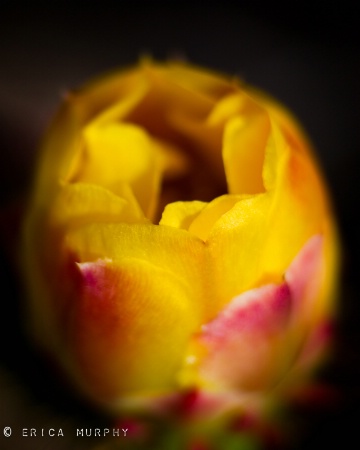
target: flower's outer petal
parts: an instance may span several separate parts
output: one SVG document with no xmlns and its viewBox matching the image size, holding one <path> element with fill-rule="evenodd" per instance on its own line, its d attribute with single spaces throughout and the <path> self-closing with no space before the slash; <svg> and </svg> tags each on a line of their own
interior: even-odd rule
<svg viewBox="0 0 360 450">
<path fill-rule="evenodd" d="M 328 223 L 332 215 L 320 175 L 317 171 L 310 156 L 305 152 L 290 151 L 287 141 L 277 124 L 272 122 L 272 134 L 265 159 L 264 174 L 264 184 L 273 196 L 273 198 L 266 225 L 267 231 L 267 237 L 262 256 L 262 266 L 265 273 L 273 270 L 278 273 L 283 273 L 295 256 L 309 239 L 316 234 L 323 234 L 326 247 L 334 241 L 334 234 Z M 328 276 L 327 281 L 334 287 L 332 279 Z"/>
<path fill-rule="evenodd" d="M 287 337 L 290 349 L 295 358 L 287 376 L 282 381 L 278 388 L 286 393 L 288 389 L 292 390 L 296 386 L 301 386 L 308 377 L 312 370 L 317 368 L 320 362 L 329 355 L 331 348 L 330 344 L 334 337 L 334 312 L 333 303 L 337 285 L 333 280 L 335 268 L 328 253 L 329 249 L 323 236 L 315 235 L 307 242 L 299 253 L 294 259 L 285 274 L 285 280 L 288 285 L 293 299 L 293 307 L 290 320 L 290 332 Z M 331 285 L 332 291 L 327 291 Z"/>
<path fill-rule="evenodd" d="M 61 187 L 69 181 L 82 153 L 83 140 L 81 132 L 84 126 L 105 108 L 110 107 L 117 98 L 123 105 L 117 106 L 117 113 L 127 114 L 140 101 L 147 91 L 146 78 L 137 70 L 125 72 L 120 77 L 118 72 L 105 79 L 93 82 L 81 90 L 67 94 L 64 102 L 52 123 L 44 139 L 35 178 L 35 184 L 24 227 L 24 263 L 26 279 L 30 291 L 29 314 L 32 331 L 36 338 L 46 348 L 54 348 L 58 351 L 58 337 L 56 331 L 56 322 L 57 308 L 53 305 L 51 283 L 45 282 L 44 278 L 53 279 L 54 275 L 51 271 L 54 265 L 58 267 L 58 260 L 52 257 L 53 253 L 44 248 L 44 236 L 54 234 L 47 243 L 49 248 L 56 242 L 55 249 L 58 244 L 58 233 L 49 227 L 48 211 L 53 211 L 52 206 L 57 201 Z M 110 200 L 113 210 L 117 209 L 122 202 Z M 120 196 L 124 193 L 124 184 L 118 187 Z M 109 205 L 109 196 L 105 194 L 104 205 Z M 73 199 L 81 197 L 73 191 L 71 195 Z M 59 224 L 53 223 L 58 231 Z M 56 278 L 53 283 L 58 284 Z M 38 258 L 33 257 L 38 254 Z"/>
<path fill-rule="evenodd" d="M 307 374 L 311 368 L 316 367 L 321 359 L 327 357 L 331 348 L 331 344 L 334 340 L 335 334 L 333 325 L 330 318 L 326 321 L 318 324 L 311 330 L 306 338 L 303 346 L 295 364 L 293 372 L 300 377 Z"/>
<path fill-rule="evenodd" d="M 333 282 L 328 281 L 333 275 L 328 263 L 324 239 L 323 235 L 315 235 L 307 242 L 292 262 L 285 274 L 285 281 L 289 286 L 293 302 L 293 308 L 291 321 L 292 333 L 291 339 L 293 348 L 301 348 L 296 366 L 305 370 L 315 365 L 316 361 L 325 353 L 324 351 L 332 336 L 333 302 L 332 294 L 324 296 L 324 286 Z"/>
<path fill-rule="evenodd" d="M 319 235 L 315 235 L 308 241 L 299 253 L 294 259 L 285 274 L 285 279 L 290 287 L 291 293 L 294 303 L 293 321 L 299 322 L 299 318 L 304 326 L 311 326 L 313 319 L 312 315 L 317 298 L 321 287 L 324 282 L 324 271 L 323 236 Z"/>
<path fill-rule="evenodd" d="M 287 137 L 274 119 L 266 114 L 261 107 L 251 98 L 241 100 L 234 95 L 222 100 L 226 106 L 218 109 L 219 120 L 232 115 L 237 108 L 255 126 L 243 128 L 248 131 L 243 135 L 241 125 L 242 115 L 231 119 L 226 124 L 224 156 L 228 182 L 236 190 L 241 191 L 252 190 L 260 192 L 266 189 L 266 193 L 253 198 L 239 198 L 240 204 L 231 205 L 232 200 L 217 199 L 209 204 L 191 223 L 188 230 L 207 241 L 214 265 L 214 285 L 219 289 L 218 305 L 224 305 L 239 292 L 261 284 L 265 281 L 280 282 L 280 274 L 284 272 L 294 256 L 310 236 L 319 232 L 324 232 L 327 225 L 323 219 L 328 214 L 324 192 L 313 166 L 313 162 L 307 152 L 292 152 Z M 306 147 L 306 142 L 301 142 L 301 132 L 293 127 L 292 131 L 302 145 Z M 245 152 L 252 138 L 251 145 L 258 145 L 258 152 Z M 255 159 L 242 164 L 243 155 L 256 155 Z M 224 205 L 229 202 L 228 208 L 214 208 L 217 203 Z M 259 136 L 256 129 L 260 123 L 263 133 Z M 247 169 L 249 164 L 253 166 L 254 170 Z"/>
<path fill-rule="evenodd" d="M 64 321 L 68 310 L 75 300 L 69 280 L 73 278 L 74 264 L 78 262 L 93 262 L 106 256 L 117 263 L 125 259 L 134 258 L 148 263 L 177 276 L 191 287 L 195 299 L 192 304 L 193 315 L 203 317 L 204 299 L 208 299 L 211 293 L 204 295 L 203 283 L 210 275 L 208 270 L 204 243 L 200 239 L 186 231 L 167 226 L 155 226 L 149 223 L 128 223 L 112 221 L 107 223 L 108 218 L 99 215 L 96 222 L 86 223 L 78 217 L 73 224 L 56 223 L 50 229 L 46 229 L 42 235 L 37 234 L 37 240 L 32 240 L 28 250 L 28 281 L 32 294 L 29 311 L 29 321 L 36 338 L 46 350 L 61 354 L 63 346 L 61 336 L 66 326 Z M 53 258 L 53 253 L 48 252 L 48 248 L 53 248 L 58 258 Z M 29 258 L 36 251 L 38 256 L 36 260 Z M 55 285 L 59 287 L 54 293 L 51 287 Z M 117 209 L 118 203 L 114 202 L 111 207 Z"/>
<path fill-rule="evenodd" d="M 229 304 L 215 319 L 203 326 L 195 344 L 201 347 L 194 350 L 194 355 L 189 355 L 187 360 L 198 366 L 198 372 L 199 382 L 207 388 L 213 390 L 254 390 L 263 389 L 270 386 L 283 370 L 284 359 L 284 352 L 280 351 L 284 345 L 284 339 L 291 312 L 292 302 L 291 296 L 287 283 L 279 285 L 268 285 L 248 291 L 234 298 Z M 200 363 L 196 360 L 200 358 Z"/>
<path fill-rule="evenodd" d="M 296 378 L 300 379 L 308 374 L 309 369 L 315 367 L 321 356 L 325 355 L 325 347 L 329 342 L 329 337 L 331 333 L 331 323 L 332 317 L 331 298 L 324 299 L 324 286 L 329 275 L 326 257 L 324 235 L 317 234 L 311 237 L 292 261 L 285 274 L 284 279 L 290 290 L 292 301 L 292 308 L 287 337 L 288 346 L 293 357 L 291 375 L 286 378 L 283 388 L 285 388 L 289 378 L 294 385 Z"/>
<path fill-rule="evenodd" d="M 255 286 L 259 286 L 267 282 L 280 282 L 279 277 L 271 277 L 274 273 L 264 274 L 260 263 L 266 234 L 266 216 L 269 210 L 270 198 L 265 194 L 253 195 L 236 202 L 234 206 L 218 218 L 215 222 L 206 241 L 212 273 L 212 290 L 217 292 L 213 298 L 214 303 L 207 302 L 208 313 L 207 320 L 216 315 L 229 301 L 240 293 Z"/>
<path fill-rule="evenodd" d="M 323 237 L 317 234 L 309 240 L 294 259 L 285 274 L 285 282 L 278 285 L 270 284 L 247 291 L 234 298 L 216 317 L 201 328 L 201 332 L 194 336 L 185 360 L 185 369 L 181 376 L 184 383 L 196 383 L 209 389 L 258 390 L 266 389 L 277 384 L 294 363 L 296 356 L 300 355 L 299 366 L 305 358 L 314 357 L 321 349 L 324 333 L 319 334 L 319 325 L 313 322 L 311 314 L 314 303 L 318 300 L 323 280 L 324 268 Z"/>
<path fill-rule="evenodd" d="M 120 197 L 100 186 L 86 183 L 62 183 L 53 201 L 52 208 L 45 222 L 36 221 L 36 215 L 28 222 L 25 260 L 27 267 L 28 282 L 31 287 L 31 307 L 28 314 L 29 320 L 38 338 L 42 342 L 45 336 L 45 346 L 57 341 L 58 336 L 56 330 L 57 316 L 62 316 L 69 297 L 68 286 L 68 273 L 61 268 L 63 263 L 63 239 L 70 230 L 78 228 L 90 223 L 114 223 L 118 222 L 137 223 L 148 223 L 135 199 L 130 187 L 124 183 L 121 187 Z M 58 296 L 52 292 L 52 286 L 61 284 L 62 294 Z M 37 224 L 37 232 L 31 240 L 29 236 Z M 53 248 L 57 256 L 55 259 L 53 252 L 49 252 L 49 248 Z M 36 252 L 36 260 L 31 256 Z M 43 229 L 39 227 L 46 225 Z"/>
<path fill-rule="evenodd" d="M 75 254 L 77 262 L 93 262 L 106 256 L 117 264 L 126 259 L 134 259 L 143 261 L 174 274 L 192 287 L 193 295 L 196 300 L 193 304 L 194 314 L 198 315 L 197 311 L 201 311 L 201 316 L 205 307 L 204 298 L 208 298 L 213 293 L 204 294 L 204 281 L 211 277 L 207 264 L 206 246 L 199 238 L 183 230 L 168 226 L 155 226 L 151 224 L 101 223 L 93 223 L 69 231 L 64 242 L 63 246 L 67 253 Z"/>
<path fill-rule="evenodd" d="M 280 129 L 271 118 L 271 128 L 266 147 L 263 171 L 263 179 L 266 192 L 241 200 L 215 223 L 207 239 L 208 247 L 214 262 L 214 283 L 219 289 L 217 306 L 224 305 L 232 298 L 248 289 L 270 282 L 280 283 L 283 274 L 295 256 L 309 238 L 315 234 L 323 233 L 326 242 L 333 242 L 333 237 L 328 230 L 327 219 L 331 214 L 326 201 L 323 187 L 308 155 L 291 151 Z"/>
<path fill-rule="evenodd" d="M 130 258 L 117 263 L 107 260 L 100 260 L 78 264 L 80 275 L 75 293 L 77 300 L 73 305 L 67 329 L 70 348 L 74 355 L 73 363 L 81 386 L 90 393 L 98 401 L 105 404 L 117 402 L 122 395 L 129 396 L 134 393 L 143 395 L 166 391 L 175 387 L 176 375 L 189 338 L 199 324 L 199 320 L 193 307 L 194 298 L 190 286 L 175 274 L 167 270 L 157 267 L 146 261 Z"/>
</svg>

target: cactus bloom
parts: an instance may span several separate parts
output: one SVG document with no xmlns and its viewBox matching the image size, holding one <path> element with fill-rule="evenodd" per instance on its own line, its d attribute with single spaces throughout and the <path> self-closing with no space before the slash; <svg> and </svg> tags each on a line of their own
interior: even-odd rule
<svg viewBox="0 0 360 450">
<path fill-rule="evenodd" d="M 236 80 L 178 63 L 159 64 L 147 61 L 127 71 L 111 74 L 67 95 L 44 140 L 24 228 L 23 260 L 29 295 L 30 329 L 41 346 L 49 352 L 83 393 L 102 407 L 118 410 L 133 405 L 149 405 L 194 389 L 215 404 L 245 406 L 249 398 L 262 398 L 282 384 L 290 385 L 304 379 L 323 351 L 333 313 L 338 269 L 338 248 L 336 230 L 326 190 L 308 142 L 298 124 L 285 109 L 270 98 Z"/>
</svg>

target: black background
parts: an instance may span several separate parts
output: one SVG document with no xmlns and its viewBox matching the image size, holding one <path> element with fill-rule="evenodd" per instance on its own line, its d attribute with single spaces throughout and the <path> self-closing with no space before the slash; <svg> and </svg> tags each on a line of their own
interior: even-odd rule
<svg viewBox="0 0 360 450">
<path fill-rule="evenodd" d="M 295 448 L 346 447 L 351 441 L 358 442 L 357 431 L 360 420 L 360 360 L 358 351 L 360 318 L 358 298 L 359 260 L 360 250 L 358 216 L 359 201 L 358 172 L 360 165 L 360 87 L 360 66 L 356 4 L 349 1 L 317 2 L 313 4 L 295 1 L 284 3 L 267 1 L 188 3 L 184 2 L 96 1 L 0 1 L 0 187 L 2 247 L 0 280 L 1 286 L 0 333 L 0 427 L 11 424 L 15 430 L 35 424 L 39 427 L 97 423 L 104 421 L 56 383 L 24 338 L 20 324 L 21 298 L 19 283 L 7 252 L 10 240 L 16 238 L 16 229 L 4 213 L 20 203 L 28 187 L 39 139 L 65 91 L 107 70 L 135 63 L 144 54 L 160 60 L 179 56 L 199 65 L 238 75 L 246 81 L 267 91 L 287 105 L 300 119 L 317 149 L 334 201 L 344 248 L 344 264 L 340 303 L 339 332 L 333 361 L 324 372 L 323 378 L 341 393 L 335 406 L 302 411 L 299 418 L 304 427 Z M 11 443 L 1 436 L 1 448 L 40 448 L 33 441 L 12 437 Z M 42 440 L 43 448 L 71 448 L 72 443 L 59 439 L 48 447 Z"/>
</svg>

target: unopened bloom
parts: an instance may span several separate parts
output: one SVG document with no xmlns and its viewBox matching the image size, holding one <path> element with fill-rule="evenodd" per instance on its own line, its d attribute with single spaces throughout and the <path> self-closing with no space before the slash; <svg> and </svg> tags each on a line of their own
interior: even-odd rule
<svg viewBox="0 0 360 450">
<path fill-rule="evenodd" d="M 322 178 L 305 137 L 289 113 L 267 96 L 231 79 L 176 63 L 160 64 L 145 62 L 137 67 L 102 78 L 67 96 L 45 138 L 25 224 L 24 263 L 30 299 L 31 328 L 39 343 L 54 356 L 80 389 L 96 403 L 111 408 L 122 408 L 130 404 L 149 403 L 193 389 L 208 398 L 229 399 L 242 407 L 253 393 L 261 396 L 283 383 L 303 377 L 321 353 L 324 334 L 333 314 L 333 301 L 337 278 L 338 249 L 333 217 Z"/>
</svg>

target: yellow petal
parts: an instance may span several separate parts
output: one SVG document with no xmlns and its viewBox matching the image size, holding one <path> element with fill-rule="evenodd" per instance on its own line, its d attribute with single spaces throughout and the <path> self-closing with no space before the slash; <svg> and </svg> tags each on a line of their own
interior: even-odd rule
<svg viewBox="0 0 360 450">
<path fill-rule="evenodd" d="M 176 202 L 168 204 L 164 210 L 159 225 L 164 226 L 170 226 L 181 229 L 188 230 L 190 225 L 199 214 L 203 210 L 206 205 L 206 202 L 196 201 L 190 202 Z"/>
<path fill-rule="evenodd" d="M 269 274 L 263 273 L 261 262 L 263 248 L 267 233 L 266 221 L 271 201 L 271 197 L 265 194 L 246 197 L 240 201 L 237 201 L 233 207 L 216 221 L 207 239 L 207 246 L 210 256 L 209 262 L 212 266 L 213 289 L 216 289 L 215 304 L 208 303 L 208 316 L 209 320 L 232 298 L 249 288 L 259 285 L 260 280 L 277 281 L 277 277 L 268 277 Z"/>
<path fill-rule="evenodd" d="M 214 182 L 218 183 L 220 189 L 225 193 L 224 164 L 227 177 L 228 187 L 230 181 L 230 193 L 252 193 L 262 191 L 261 169 L 264 155 L 268 130 L 267 115 L 260 105 L 244 92 L 235 89 L 229 83 L 228 90 L 223 97 L 219 98 L 217 103 L 213 104 L 206 117 L 193 117 L 180 108 L 173 111 L 169 117 L 169 123 L 186 141 L 191 147 L 193 154 L 202 161 L 202 166 L 208 169 L 213 174 Z M 243 183 L 245 188 L 247 183 L 256 188 L 248 189 L 232 190 L 234 183 Z M 223 137 L 224 129 L 230 128 Z M 238 123 L 236 127 L 230 124 L 234 122 Z M 258 155 L 257 149 L 261 149 Z M 254 173 L 253 178 L 249 175 Z M 250 167 L 245 165 L 251 163 Z M 223 152 L 220 151 L 223 146 Z"/>
<path fill-rule="evenodd" d="M 267 116 L 263 111 L 255 115 L 243 117 L 241 116 L 231 119 L 227 124 L 224 132 L 223 157 L 229 194 L 252 194 L 259 193 L 264 191 L 262 176 L 262 169 L 267 141 L 269 133 L 269 120 Z"/>
<path fill-rule="evenodd" d="M 266 282 L 279 282 L 283 273 L 304 244 L 312 235 L 324 232 L 324 218 L 330 213 L 326 209 L 326 203 L 318 175 L 306 153 L 291 152 L 289 146 L 277 124 L 272 119 L 270 132 L 266 146 L 263 171 L 264 184 L 268 192 L 244 199 L 237 203 L 215 223 L 207 239 L 208 247 L 214 262 L 214 278 L 219 289 L 217 306 L 226 304 L 229 300 L 245 290 Z"/>
<path fill-rule="evenodd" d="M 129 223 L 142 222 L 147 222 L 129 186 L 124 183 L 119 187 L 119 192 L 121 187 L 121 196 L 113 194 L 112 192 L 98 185 L 83 183 L 75 183 L 73 184 L 65 184 L 61 189 L 54 203 L 51 218 L 53 226 L 65 226 L 68 228 L 80 226 L 87 223 L 96 222 L 125 222 Z"/>
<path fill-rule="evenodd" d="M 205 206 L 200 213 L 194 219 L 191 223 L 189 227 L 189 231 L 194 234 L 201 238 L 202 240 L 206 241 L 213 228 L 215 223 L 238 202 L 244 198 L 240 196 L 225 195 L 215 199 Z"/>
<path fill-rule="evenodd" d="M 81 90 L 68 93 L 63 104 L 46 133 L 42 147 L 37 170 L 34 204 L 47 204 L 57 186 L 60 179 L 66 181 L 72 176 L 74 161 L 78 161 L 78 155 L 82 146 L 82 139 L 81 135 L 82 127 L 92 120 L 101 112 L 100 116 L 107 115 L 107 108 L 114 115 L 112 107 L 114 101 L 118 100 L 115 107 L 117 118 L 124 116 L 139 103 L 146 93 L 148 88 L 146 78 L 136 70 L 130 70 L 119 75 L 119 71 L 104 78 L 91 82 Z"/>
<path fill-rule="evenodd" d="M 183 230 L 167 226 L 155 226 L 151 224 L 129 224 L 123 223 L 111 224 L 93 223 L 70 231 L 67 235 L 64 244 L 64 248 L 76 255 L 76 261 L 81 262 L 89 262 L 101 259 L 104 255 L 115 262 L 119 262 L 124 259 L 135 258 L 149 263 L 164 270 L 170 271 L 191 285 L 196 292 L 198 300 L 193 306 L 202 310 L 203 306 L 201 299 L 203 287 L 202 283 L 207 273 L 204 243 L 197 237 Z"/>
<path fill-rule="evenodd" d="M 194 299 L 191 287 L 172 272 L 155 266 L 148 262 L 132 258 L 124 259 L 119 263 L 101 260 L 79 264 L 81 280 L 78 284 L 77 300 L 74 304 L 68 327 L 69 344 L 74 350 L 74 366 L 82 388 L 89 391 L 91 395 L 105 404 L 116 403 L 123 395 L 163 393 L 175 387 L 176 377 L 189 337 L 199 325 L 199 319 L 193 306 Z"/>
<path fill-rule="evenodd" d="M 232 299 L 215 318 L 202 326 L 200 331 L 191 340 L 187 355 L 184 359 L 184 368 L 180 375 L 180 379 L 185 385 L 193 383 L 211 390 L 232 390 L 240 392 L 266 390 L 274 388 L 294 364 L 294 360 L 304 350 L 308 351 L 306 340 L 312 333 L 312 312 L 314 304 L 318 301 L 324 274 L 323 239 L 322 235 L 315 235 L 305 244 L 287 269 L 282 284 L 265 284 L 260 287 L 246 291 Z M 317 323 L 314 329 L 319 329 Z"/>
<path fill-rule="evenodd" d="M 267 229 L 268 233 L 266 244 L 263 249 L 263 269 L 267 271 L 272 270 L 279 273 L 283 272 L 294 256 L 311 236 L 318 233 L 324 233 L 324 225 L 330 213 L 321 183 L 320 175 L 316 171 L 312 160 L 304 153 L 292 152 L 278 126 L 273 121 L 272 126 L 272 140 L 269 149 L 269 155 L 273 155 L 273 162 L 268 158 L 266 164 L 275 168 L 269 171 L 276 173 L 272 182 L 269 175 L 267 184 L 273 188 L 273 199 L 271 208 L 269 212 Z M 281 252 L 277 251 L 281 247 Z"/>
<path fill-rule="evenodd" d="M 117 193 L 123 183 L 128 183 L 131 187 L 137 200 L 145 215 L 151 218 L 156 209 L 161 177 L 161 161 L 158 154 L 153 145 L 151 139 L 144 130 L 134 125 L 123 123 L 112 123 L 100 126 L 91 126 L 86 129 L 84 135 L 85 143 L 83 161 L 73 178 L 77 181 L 95 183 L 105 187 Z"/>
</svg>

